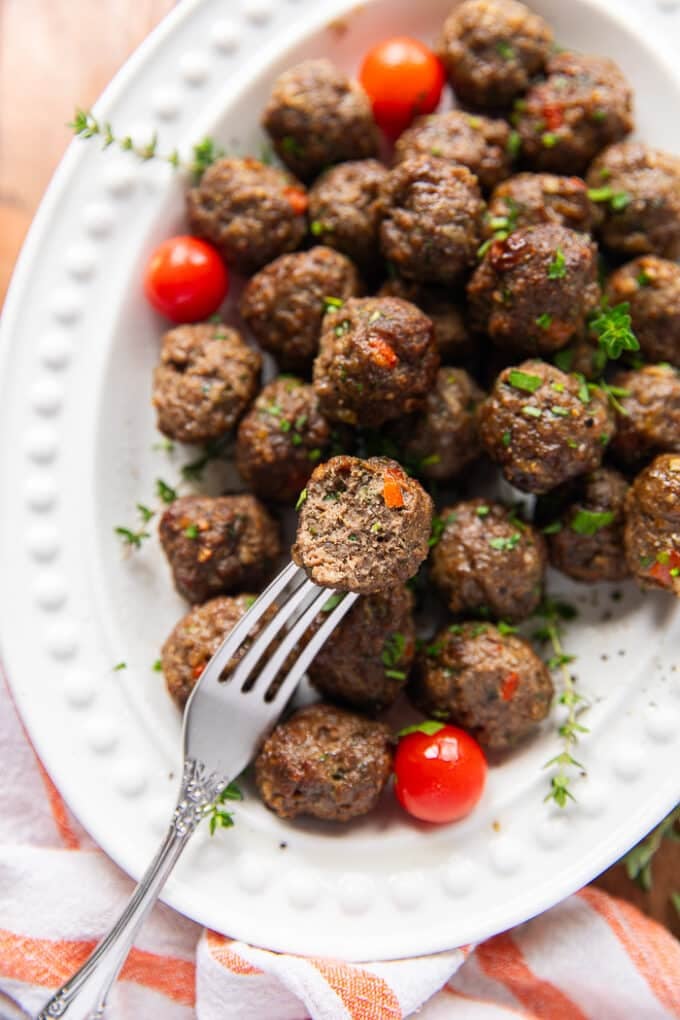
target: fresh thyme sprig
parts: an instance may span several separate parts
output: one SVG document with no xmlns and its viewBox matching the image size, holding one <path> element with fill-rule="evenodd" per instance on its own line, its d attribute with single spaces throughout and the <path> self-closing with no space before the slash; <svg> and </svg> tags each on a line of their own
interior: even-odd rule
<svg viewBox="0 0 680 1020">
<path fill-rule="evenodd" d="M 637 883 L 640 888 L 646 892 L 650 891 L 652 887 L 652 861 L 665 838 L 680 841 L 680 836 L 675 825 L 680 822 L 680 804 L 647 836 L 644 841 L 635 846 L 622 860 L 629 878 Z"/>
<path fill-rule="evenodd" d="M 624 350 L 639 351 L 639 343 L 633 331 L 630 313 L 630 306 L 628 302 L 623 302 L 611 307 L 604 298 L 600 307 L 590 319 L 589 325 L 596 336 L 600 346 L 606 353 L 609 359 L 614 360 L 618 359 Z"/>
<path fill-rule="evenodd" d="M 213 803 L 206 808 L 205 814 L 209 821 L 209 830 L 211 836 L 215 834 L 217 828 L 228 828 L 234 825 L 233 815 L 230 812 L 223 810 L 222 806 L 228 801 L 243 801 L 243 796 L 241 791 L 234 781 L 225 787 Z"/>
</svg>

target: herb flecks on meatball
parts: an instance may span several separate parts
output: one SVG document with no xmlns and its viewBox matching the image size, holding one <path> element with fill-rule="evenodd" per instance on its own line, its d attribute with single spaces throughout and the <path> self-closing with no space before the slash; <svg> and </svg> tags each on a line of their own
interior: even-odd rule
<svg viewBox="0 0 680 1020">
<path fill-rule="evenodd" d="M 438 51 L 453 89 L 460 100 L 472 106 L 491 109 L 508 106 L 516 96 L 524 92 L 535 75 L 540 72 L 549 56 L 554 35 L 545 21 L 523 4 L 512 0 L 466 0 L 453 10 L 446 20 L 438 45 Z"/>
<path fill-rule="evenodd" d="M 288 819 L 306 815 L 329 821 L 345 821 L 369 812 L 376 804 L 391 772 L 392 750 L 389 730 L 386 725 L 334 706 L 318 703 L 301 709 L 276 727 L 266 740 L 255 761 L 255 781 L 264 803 L 279 816 Z"/>
<path fill-rule="evenodd" d="M 617 431 L 612 444 L 612 453 L 624 466 L 635 467 L 661 452 L 680 452 L 680 373 L 670 365 L 645 365 L 640 369 L 617 373 L 612 380 L 617 406 Z"/>
<path fill-rule="evenodd" d="M 348 299 L 340 308 L 330 310 L 323 321 L 318 356 L 314 364 L 314 385 L 322 412 L 331 420 L 349 424 L 373 427 L 422 407 L 426 396 L 434 382 L 439 363 L 431 321 L 412 304 L 397 298 Z"/>
<path fill-rule="evenodd" d="M 342 163 L 323 172 L 310 188 L 308 213 L 311 233 L 316 240 L 347 255 L 365 272 L 374 272 L 380 259 L 379 234 L 380 217 L 379 210 L 379 192 L 389 170 L 375 158 Z"/>
<path fill-rule="evenodd" d="M 626 554 L 631 572 L 642 588 L 660 588 L 671 592 L 680 598 L 680 457 L 676 454 L 665 454 L 659 456 L 637 476 L 626 497 L 625 512 L 626 520 L 624 536 Z"/>
<path fill-rule="evenodd" d="M 510 634 L 503 634 L 493 625 L 486 623 L 454 624 L 441 631 L 417 658 L 409 692 L 416 705 L 428 715 L 456 723 L 468 730 L 490 751 L 505 751 L 528 737 L 549 711 L 553 693 L 553 685 L 547 668 L 525 640 Z"/>
<path fill-rule="evenodd" d="M 158 429 L 166 436 L 184 443 L 204 443 L 222 436 L 232 428 L 255 397 L 258 387 L 262 361 L 260 354 L 247 346 L 237 331 L 221 323 L 213 323 L 179 326 L 167 332 L 163 338 L 159 363 L 154 372 L 153 403 L 156 409 Z"/>
<path fill-rule="evenodd" d="M 598 306 L 600 296 L 596 245 L 586 236 L 554 223 L 519 229 L 506 238 L 493 241 L 468 284 L 467 291 L 470 307 L 470 319 L 473 329 L 488 335 L 494 344 L 524 353 L 550 354 L 585 333 L 588 317 Z"/>
<path fill-rule="evenodd" d="M 484 230 L 487 237 L 497 237 L 503 233 L 508 234 L 520 228 L 545 224 L 555 224 L 583 233 L 590 233 L 601 217 L 600 209 L 588 196 L 588 190 L 584 180 L 574 176 L 569 177 L 546 173 L 519 173 L 500 183 L 492 193 L 484 220 Z"/>
<path fill-rule="evenodd" d="M 292 549 L 293 560 L 304 568 L 310 578 L 319 585 L 366 594 L 382 591 L 413 576 L 427 555 L 432 516 L 432 500 L 417 482 L 408 476 L 396 461 L 380 457 L 363 460 L 347 456 L 340 456 L 318 465 L 300 499 L 301 509 L 295 544 Z"/>
<path fill-rule="evenodd" d="M 501 372 L 490 395 L 481 406 L 479 414 L 480 439 L 487 453 L 500 467 L 506 479 L 521 490 L 541 494 L 579 475 L 598 467 L 614 431 L 614 420 L 606 397 L 599 388 L 590 386 L 577 376 L 567 374 L 546 362 L 531 360 Z"/>
<path fill-rule="evenodd" d="M 311 179 L 328 166 L 347 160 L 356 160 L 377 155 L 378 137 L 369 100 L 359 85 L 353 82 L 327 59 L 315 59 L 306 61 L 285 71 L 277 78 L 262 118 L 263 125 L 272 140 L 276 152 L 289 169 L 303 180 Z"/>
<path fill-rule="evenodd" d="M 668 362 L 680 368 L 680 266 L 675 262 L 652 255 L 645 255 L 633 260 L 612 273 L 607 282 L 606 293 L 611 306 L 628 301 L 632 328 L 639 342 L 642 355 L 650 361 Z"/>
<path fill-rule="evenodd" d="M 176 590 L 190 602 L 199 603 L 219 594 L 257 588 L 270 572 L 280 549 L 277 525 L 258 501 L 251 495 L 215 497 L 197 495 L 181 497 L 169 506 L 161 518 L 159 529 L 161 545 L 170 565 Z"/>
</svg>

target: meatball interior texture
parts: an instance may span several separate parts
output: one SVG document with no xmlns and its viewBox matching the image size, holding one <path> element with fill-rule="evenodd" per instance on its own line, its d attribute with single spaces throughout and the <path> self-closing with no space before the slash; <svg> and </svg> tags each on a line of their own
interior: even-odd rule
<svg viewBox="0 0 680 1020">
<path fill-rule="evenodd" d="M 187 195 L 187 217 L 191 232 L 215 245 L 231 269 L 249 275 L 283 253 L 297 249 L 306 234 L 306 197 L 303 186 L 280 169 L 251 158 L 227 158 L 216 161 L 205 171 L 198 186 L 190 189 Z"/>
<path fill-rule="evenodd" d="M 262 799 L 268 807 L 283 819 L 306 815 L 329 821 L 344 821 L 365 814 L 375 806 L 391 772 L 392 752 L 389 729 L 386 725 L 331 705 L 318 703 L 299 710 L 277 726 L 266 740 L 255 761 L 255 780 Z"/>
<path fill-rule="evenodd" d="M 382 591 L 413 576 L 427 555 L 433 508 L 432 500 L 417 481 L 409 477 L 398 463 L 387 458 L 376 457 L 365 460 L 341 455 L 318 466 L 310 478 L 301 507 L 296 539 L 292 552 L 293 559 L 318 585 L 365 594 Z"/>
<path fill-rule="evenodd" d="M 680 451 L 680 377 L 678 370 L 669 365 L 649 365 L 637 370 L 617 373 L 611 382 L 621 393 L 617 401 L 621 410 L 617 412 L 617 432 L 612 444 L 612 453 L 623 465 L 634 467 L 658 453 Z"/>
<path fill-rule="evenodd" d="M 391 706 L 405 684 L 415 653 L 415 626 L 413 618 L 413 597 L 407 588 L 396 585 L 384 591 L 360 598 L 336 628 L 310 665 L 308 672 L 311 683 L 324 697 L 373 714 Z M 316 622 L 319 627 L 325 617 L 322 612 Z"/>
<path fill-rule="evenodd" d="M 513 635 L 502 635 L 495 626 L 487 623 L 453 624 L 438 633 L 428 652 L 418 654 L 409 693 L 416 705 L 428 715 L 457 723 L 472 733 L 483 747 L 491 751 L 505 751 L 528 737 L 549 711 L 553 694 L 553 685 L 547 668 L 525 640 Z"/>
<path fill-rule="evenodd" d="M 344 161 L 376 156 L 378 148 L 378 135 L 368 98 L 358 84 L 354 83 L 326 58 L 306 61 L 285 71 L 277 79 L 261 120 L 281 160 L 301 179 L 310 180 L 327 166 Z"/>
<path fill-rule="evenodd" d="M 453 9 L 445 22 L 437 48 L 451 84 L 458 98 L 471 106 L 494 109 L 509 105 L 514 98 L 525 91 L 534 75 L 540 72 L 549 56 L 554 35 L 547 23 L 523 4 L 514 0 L 466 0 Z"/>
<path fill-rule="evenodd" d="M 510 233 L 520 228 L 545 224 L 555 224 L 583 233 L 590 233 L 602 215 L 597 205 L 590 200 L 585 180 L 574 176 L 569 177 L 546 173 L 519 173 L 507 179 L 495 187 L 490 199 L 484 223 L 486 237 L 492 237 L 500 230 Z"/>
<path fill-rule="evenodd" d="M 444 508 L 441 513 L 444 529 L 431 554 L 431 579 L 446 599 L 449 609 L 456 615 L 486 613 L 497 619 L 519 621 L 530 615 L 538 605 L 541 598 L 546 561 L 545 541 L 538 531 L 502 505 L 482 499 L 472 499 Z"/>
<path fill-rule="evenodd" d="M 312 235 L 322 243 L 346 254 L 365 272 L 374 271 L 380 259 L 379 236 L 380 215 L 379 208 L 379 192 L 389 170 L 375 158 L 342 163 L 323 172 L 310 188 L 308 213 Z"/>
<path fill-rule="evenodd" d="M 376 427 L 391 419 L 421 408 L 434 382 L 439 362 L 431 321 L 412 304 L 397 298 L 349 299 L 341 308 L 328 312 L 323 321 L 318 356 L 314 364 L 314 385 L 322 412 L 331 420 L 349 424 Z"/>
<path fill-rule="evenodd" d="M 647 360 L 667 362 L 680 368 L 680 266 L 674 262 L 651 254 L 636 258 L 612 273 L 607 282 L 606 292 L 610 305 L 629 302 L 632 327 L 639 342 L 642 354 Z"/>
<path fill-rule="evenodd" d="M 289 371 L 307 370 L 317 353 L 322 321 L 326 310 L 325 298 L 330 297 L 341 301 L 360 294 L 362 289 L 356 269 L 345 256 L 327 247 L 318 246 L 306 251 L 280 256 L 251 278 L 244 291 L 241 300 L 241 314 L 262 347 L 274 355 L 282 369 Z"/>
<path fill-rule="evenodd" d="M 404 160 L 391 170 L 381 190 L 381 216 L 380 241 L 383 254 L 404 277 L 432 284 L 454 284 L 474 264 L 481 239 L 481 229 L 484 206 L 476 177 L 467 168 L 430 156 L 415 156 Z"/>
<path fill-rule="evenodd" d="M 552 56 L 546 67 L 547 77 L 532 86 L 522 100 L 516 105 L 515 114 L 517 128 L 521 136 L 523 160 L 534 170 L 542 170 L 565 174 L 582 174 L 596 155 L 607 146 L 625 137 L 633 129 L 632 92 L 624 76 L 614 61 L 604 57 L 565 52 Z"/>
<path fill-rule="evenodd" d="M 587 175 L 588 185 L 595 190 L 605 188 L 610 200 L 602 203 L 604 219 L 599 232 L 602 243 L 613 251 L 630 256 L 652 253 L 671 259 L 680 258 L 680 158 L 637 142 L 626 142 L 610 146 L 594 161 Z"/>
<path fill-rule="evenodd" d="M 333 439 L 332 427 L 319 411 L 317 396 L 312 387 L 293 377 L 286 376 L 276 379 L 264 387 L 252 408 L 241 421 L 237 434 L 236 463 L 240 474 L 258 496 L 280 502 L 294 502 L 317 464 L 321 460 Z"/>
<path fill-rule="evenodd" d="M 456 110 L 419 117 L 412 126 L 402 133 L 395 145 L 395 161 L 400 162 L 414 156 L 433 156 L 466 166 L 477 177 L 482 188 L 489 190 L 510 175 L 512 163 L 510 148 L 510 127 L 505 120 L 469 114 Z"/>
<path fill-rule="evenodd" d="M 624 505 L 628 484 L 620 473 L 610 468 L 601 468 L 578 478 L 565 506 L 547 537 L 550 563 L 563 573 L 578 581 L 589 583 L 623 580 L 629 573 L 623 547 Z"/>
<path fill-rule="evenodd" d="M 257 393 L 262 363 L 261 355 L 247 346 L 236 330 L 219 323 L 179 326 L 167 332 L 163 338 L 159 364 L 154 371 L 153 402 L 157 412 L 157 425 L 162 434 L 184 443 L 202 443 L 219 437 L 231 430 Z"/>
<path fill-rule="evenodd" d="M 671 592 L 680 598 L 680 455 L 664 454 L 658 457 L 636 477 L 626 497 L 624 538 L 626 555 L 631 573 L 642 588 L 660 588 Z"/>
<path fill-rule="evenodd" d="M 161 545 L 170 565 L 176 590 L 190 602 L 199 603 L 219 594 L 255 588 L 268 576 L 280 551 L 278 527 L 258 500 L 249 495 L 214 497 L 197 495 L 181 497 L 171 504 L 162 516 L 159 527 Z"/>
<path fill-rule="evenodd" d="M 521 490 L 538 494 L 544 493 L 570 479 L 598 467 L 614 430 L 614 420 L 605 395 L 597 388 L 591 389 L 577 376 L 567 374 L 545 362 L 530 359 L 515 368 L 505 369 L 499 376 L 490 395 L 481 406 L 479 414 L 480 439 L 485 450 L 500 467 L 506 479 Z"/>
<path fill-rule="evenodd" d="M 598 306 L 600 296 L 596 245 L 584 235 L 555 224 L 547 224 L 518 230 L 505 239 L 493 241 L 467 285 L 470 321 L 474 330 L 488 335 L 494 344 L 528 354 L 549 354 L 584 334 L 589 314 Z"/>
<path fill-rule="evenodd" d="M 378 292 L 378 297 L 389 296 L 398 297 L 408 301 L 420 309 L 432 321 L 435 343 L 443 363 L 454 364 L 467 357 L 472 353 L 473 343 L 466 325 L 462 304 L 454 299 L 447 288 L 419 284 L 414 281 L 407 281 L 396 277 L 385 282 Z"/>
</svg>

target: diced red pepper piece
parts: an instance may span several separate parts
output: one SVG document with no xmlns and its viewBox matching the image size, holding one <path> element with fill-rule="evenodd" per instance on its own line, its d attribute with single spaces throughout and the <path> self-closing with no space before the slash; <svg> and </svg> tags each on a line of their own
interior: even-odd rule
<svg viewBox="0 0 680 1020">
<path fill-rule="evenodd" d="M 510 701 L 515 694 L 519 685 L 519 676 L 517 672 L 511 672 L 502 682 L 500 693 L 503 701 Z"/>
<path fill-rule="evenodd" d="M 369 337 L 368 344 L 372 353 L 372 360 L 380 367 L 391 369 L 398 363 L 399 359 L 392 347 L 386 342 L 378 337 Z"/>
<path fill-rule="evenodd" d="M 555 105 L 547 104 L 543 107 L 542 112 L 546 127 L 551 131 L 556 130 L 563 125 L 564 120 L 563 111 L 561 107 Z"/>
<path fill-rule="evenodd" d="M 403 493 L 398 476 L 392 471 L 385 471 L 384 478 L 383 496 L 386 506 L 391 509 L 400 508 L 404 507 L 404 502 Z"/>
<path fill-rule="evenodd" d="M 205 663 L 199 664 L 194 667 L 192 674 L 193 679 L 197 681 L 201 676 L 205 668 Z"/>
<path fill-rule="evenodd" d="M 307 211 L 308 205 L 308 199 L 306 193 L 300 189 L 292 186 L 283 189 L 284 194 L 295 213 L 301 215 Z"/>
</svg>

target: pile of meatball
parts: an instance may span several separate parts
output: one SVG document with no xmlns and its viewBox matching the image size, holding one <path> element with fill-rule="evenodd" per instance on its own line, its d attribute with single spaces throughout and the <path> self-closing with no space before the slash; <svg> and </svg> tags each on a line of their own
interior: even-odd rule
<svg viewBox="0 0 680 1020">
<path fill-rule="evenodd" d="M 189 228 L 218 249 L 231 270 L 247 278 L 240 304 L 241 328 L 213 322 L 174 327 L 164 336 L 152 394 L 161 433 L 185 443 L 204 443 L 234 434 L 236 464 L 248 492 L 217 497 L 194 495 L 178 498 L 161 518 L 160 537 L 178 592 L 193 605 L 163 645 L 162 665 L 169 692 L 182 707 L 213 652 L 272 575 L 281 552 L 280 510 L 303 502 L 295 557 L 322 583 L 363 592 L 309 669 L 310 682 L 324 700 L 290 715 L 268 737 L 255 763 L 256 784 L 266 805 L 286 819 L 302 814 L 342 822 L 372 809 L 390 776 L 393 738 L 380 716 L 403 692 L 428 716 L 462 725 L 490 752 L 505 752 L 530 736 L 550 708 L 554 688 L 543 660 L 512 627 L 535 612 L 542 598 L 546 563 L 583 584 L 633 577 L 640 586 L 680 594 L 680 268 L 680 158 L 627 138 L 634 127 L 631 90 L 622 70 L 610 59 L 556 49 L 550 25 L 516 0 L 465 0 L 447 17 L 437 46 L 457 108 L 415 119 L 384 163 L 369 101 L 358 86 L 326 59 L 307 60 L 278 77 L 261 120 L 281 165 L 228 156 L 212 164 L 186 198 Z M 533 522 L 498 502 L 479 497 L 439 501 L 433 530 L 431 492 L 465 486 L 477 462 L 486 460 L 518 491 L 537 496 Z M 446 626 L 425 642 L 417 643 L 409 578 L 430 548 L 426 577 L 451 614 Z M 593 329 L 594 318 L 626 301 L 640 349 L 628 363 L 609 363 Z M 280 374 L 261 387 L 262 351 L 272 354 Z M 344 571 L 333 573 L 332 536 L 341 527 Z"/>
</svg>

